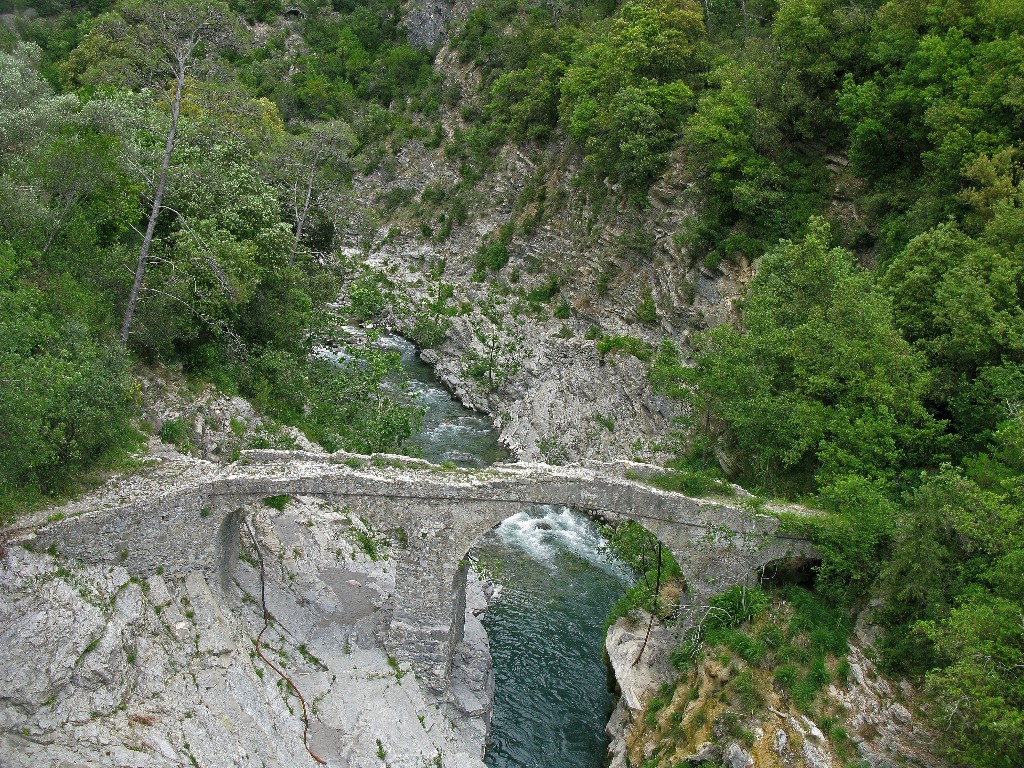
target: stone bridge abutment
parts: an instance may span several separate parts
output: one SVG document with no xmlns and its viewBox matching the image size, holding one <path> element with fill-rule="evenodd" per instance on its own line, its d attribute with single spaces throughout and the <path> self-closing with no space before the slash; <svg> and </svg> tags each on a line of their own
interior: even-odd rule
<svg viewBox="0 0 1024 768">
<path fill-rule="evenodd" d="M 815 557 L 816 553 L 807 540 L 778 534 L 779 519 L 741 501 L 698 499 L 656 489 L 633 478 L 632 473 L 651 472 L 653 467 L 620 463 L 559 467 L 525 464 L 499 465 L 483 470 L 447 470 L 419 460 L 393 456 L 320 455 L 297 452 L 253 451 L 231 466 L 210 468 L 209 474 L 165 490 L 90 508 L 88 503 L 75 503 L 77 514 L 49 522 L 28 534 L 34 548 L 53 548 L 85 562 L 120 564 L 142 578 L 159 570 L 172 578 L 198 570 L 228 589 L 238 555 L 243 509 L 254 501 L 275 496 L 316 496 L 360 516 L 401 543 L 391 549 L 396 583 L 385 645 L 396 658 L 411 665 L 423 682 L 443 695 L 448 691 L 453 651 L 461 636 L 465 602 L 464 558 L 482 534 L 519 511 L 535 505 L 560 505 L 613 518 L 635 520 L 653 533 L 673 553 L 687 581 L 689 602 L 700 605 L 709 595 L 750 579 L 769 562 L 794 556 Z"/>
</svg>

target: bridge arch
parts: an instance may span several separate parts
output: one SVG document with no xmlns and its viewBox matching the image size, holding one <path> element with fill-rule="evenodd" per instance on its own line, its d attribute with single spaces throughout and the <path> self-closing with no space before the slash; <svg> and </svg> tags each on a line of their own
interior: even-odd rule
<svg viewBox="0 0 1024 768">
<path fill-rule="evenodd" d="M 439 502 L 426 517 L 433 525 L 412 538 L 415 551 L 397 561 L 403 585 L 417 585 L 414 591 L 397 596 L 391 638 L 395 655 L 412 665 L 429 685 L 440 690 L 446 688 L 454 648 L 461 639 L 461 621 L 465 608 L 465 573 L 460 569 L 470 549 L 490 530 L 522 510 L 545 505 L 568 507 L 592 517 L 634 521 L 650 531 L 670 551 L 678 563 L 688 587 L 684 597 L 690 604 L 701 605 L 712 595 L 738 583 L 749 583 L 767 563 L 796 555 L 806 556 L 815 554 L 806 541 L 777 534 L 778 519 L 732 503 L 694 498 L 663 491 L 608 472 L 544 466 L 498 467 L 490 478 L 477 480 L 456 499 Z"/>
<path fill-rule="evenodd" d="M 442 694 L 449 692 L 452 656 L 460 637 L 465 596 L 462 564 L 469 549 L 487 531 L 523 509 L 540 505 L 566 506 L 585 513 L 636 521 L 650 531 L 673 553 L 686 580 L 689 600 L 699 605 L 709 595 L 752 578 L 767 563 L 794 555 L 815 556 L 814 548 L 804 539 L 779 534 L 777 518 L 736 501 L 700 499 L 663 491 L 626 476 L 627 472 L 650 471 L 650 467 L 625 463 L 592 463 L 562 467 L 537 464 L 496 465 L 484 470 L 447 470 L 424 461 L 395 456 L 329 455 L 279 451 L 249 451 L 239 461 L 160 494 L 149 493 L 46 525 L 32 532 L 38 547 L 53 546 L 84 561 L 120 563 L 136 575 L 147 576 L 159 569 L 172 576 L 200 569 L 226 585 L 237 555 L 241 507 L 252 500 L 281 495 L 321 496 L 362 516 L 382 530 L 401 531 L 402 546 L 391 551 L 396 571 L 396 589 L 385 644 L 396 658 L 411 665 L 425 684 Z"/>
</svg>

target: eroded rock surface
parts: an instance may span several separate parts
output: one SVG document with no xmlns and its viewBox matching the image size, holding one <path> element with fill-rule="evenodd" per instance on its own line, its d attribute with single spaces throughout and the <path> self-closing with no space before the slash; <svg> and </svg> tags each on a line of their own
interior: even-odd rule
<svg viewBox="0 0 1024 768">
<path fill-rule="evenodd" d="M 871 660 L 872 629 L 862 614 L 858 622 L 846 659 L 850 670 L 845 682 L 827 686 L 822 709 L 834 713 L 818 722 L 801 712 L 772 685 L 770 674 L 761 680 L 761 701 L 755 708 L 740 707 L 727 692 L 739 673 L 729 660 L 710 655 L 697 662 L 690 676 L 676 683 L 679 673 L 668 664 L 671 652 L 680 647 L 680 638 L 664 628 L 653 629 L 640 664 L 632 666 L 648 625 L 643 616 L 633 622 L 622 618 L 610 629 L 605 647 L 622 693 L 607 729 L 610 739 L 608 768 L 622 768 L 655 758 L 677 765 L 714 765 L 729 768 L 839 768 L 853 761 L 875 768 L 914 766 L 921 768 L 950 768 L 919 712 L 914 711 L 915 692 L 906 684 L 897 685 L 883 676 Z M 658 707 L 650 706 L 655 697 L 659 698 Z"/>
<path fill-rule="evenodd" d="M 869 612 L 858 617 L 848 657 L 850 672 L 847 686 L 830 688 L 829 694 L 848 711 L 850 737 L 857 745 L 860 755 L 871 768 L 895 768 L 900 765 L 945 766 L 946 762 L 934 758 L 938 750 L 934 734 L 924 724 L 920 715 L 912 712 L 915 693 L 907 683 L 894 683 L 882 674 L 871 657 L 878 658 L 872 644 L 878 631 L 868 621 Z"/>
<path fill-rule="evenodd" d="M 263 416 L 245 399 L 236 395 L 226 395 L 212 385 L 186 381 L 182 373 L 158 366 L 137 368 L 145 425 L 155 437 L 150 441 L 149 452 L 153 456 L 174 460 L 188 454 L 211 462 L 228 463 L 237 459 L 241 450 L 256 441 L 262 444 L 315 452 L 321 449 L 296 428 L 279 424 Z"/>
<path fill-rule="evenodd" d="M 459 676 L 460 703 L 472 704 L 462 712 L 422 688 L 413 673 L 388 656 L 380 640 L 395 582 L 386 540 L 356 517 L 321 500 L 299 498 L 279 511 L 258 502 L 252 505 L 239 532 L 240 559 L 226 585 L 195 571 L 173 579 L 156 573 L 144 580 L 130 577 L 124 566 L 83 565 L 61 556 L 12 548 L 0 571 L 0 763 L 11 768 L 54 766 L 316 766 L 303 742 L 302 706 L 294 691 L 256 652 L 255 640 L 263 627 L 259 549 L 265 566 L 267 624 L 261 651 L 295 683 L 309 707 L 308 747 L 329 765 L 358 767 L 447 765 L 479 768 L 490 711 L 492 679 L 485 635 L 473 611 L 467 611 L 465 638 L 458 655 L 467 662 L 467 673 Z M 478 610 L 483 597 L 471 598 Z"/>
</svg>

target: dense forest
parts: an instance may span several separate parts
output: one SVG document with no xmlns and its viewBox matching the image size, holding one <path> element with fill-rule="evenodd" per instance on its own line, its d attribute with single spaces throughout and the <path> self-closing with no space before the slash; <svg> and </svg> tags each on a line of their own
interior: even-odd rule
<svg viewBox="0 0 1024 768">
<path fill-rule="evenodd" d="M 292 113 L 288 131 L 277 106 L 245 85 L 254 54 L 236 13 L 216 3 L 168 4 L 130 3 L 94 17 L 109 4 L 89 9 L 39 8 L 52 17 L 17 16 L 0 53 L 2 142 L 3 390 L 0 406 L 2 508 L 10 509 L 35 492 L 52 494 L 73 486 L 81 472 L 97 464 L 118 464 L 139 438 L 131 423 L 139 403 L 131 375 L 132 361 L 168 363 L 252 399 L 270 417 L 300 426 L 325 447 L 367 450 L 395 448 L 416 429 L 417 409 L 380 385 L 398 369 L 395 356 L 352 346 L 341 367 L 310 354 L 334 336 L 323 307 L 338 296 L 339 281 L 350 265 L 330 255 L 331 230 L 343 224 L 345 201 L 339 192 L 335 211 L 326 208 L 320 188 L 341 187 L 352 171 L 348 159 L 381 117 L 372 111 L 359 122 L 307 121 Z M 370 92 L 399 87 L 390 81 L 366 86 Z M 424 55 L 406 49 L 414 67 L 423 64 Z M 381 28 L 373 23 L 373 35 L 398 34 Z M 314 189 L 321 206 L 309 211 Z"/>
<path fill-rule="evenodd" d="M 814 523 L 790 521 L 813 535 L 824 553 L 815 591 L 849 613 L 878 597 L 886 668 L 923 682 L 951 754 L 962 764 L 1006 768 L 1024 763 L 1024 4 L 1014 0 L 579 0 L 483 0 L 453 25 L 450 44 L 461 65 L 480 74 L 475 93 L 452 84 L 432 65 L 435 51 L 409 45 L 397 1 L 307 0 L 286 8 L 277 0 L 70 2 L 8 3 L 0 40 L 0 509 L 5 522 L 33 501 L 73 490 L 91 470 L 123 464 L 139 443 L 135 365 L 167 364 L 251 399 L 267 416 L 298 427 L 329 449 L 396 449 L 417 429 L 417 407 L 382 385 L 398 368 L 393 356 L 354 346 L 338 367 L 312 354 L 337 336 L 327 306 L 360 269 L 337 245 L 356 215 L 346 191 L 352 179 L 411 142 L 442 149 L 463 179 L 445 203 L 448 229 L 469 217 L 460 194 L 483 178 L 500 148 L 512 142 L 529 151 L 560 142 L 579 163 L 575 183 L 593 199 L 643 211 L 650 188 L 672 163 L 683 163 L 691 180 L 682 202 L 695 211 L 674 240 L 709 268 L 743 259 L 759 263 L 735 324 L 702 331 L 688 350 L 668 339 L 647 358 L 656 390 L 687 403 L 691 416 L 673 445 L 672 469 L 695 482 L 725 475 L 752 490 L 826 510 Z M 384 296 L 357 280 L 350 296 L 357 316 L 379 314 Z M 508 261 L 502 238 L 481 251 L 479 280 Z M 451 136 L 442 131 L 441 113 L 456 108 L 459 120 Z"/>
</svg>

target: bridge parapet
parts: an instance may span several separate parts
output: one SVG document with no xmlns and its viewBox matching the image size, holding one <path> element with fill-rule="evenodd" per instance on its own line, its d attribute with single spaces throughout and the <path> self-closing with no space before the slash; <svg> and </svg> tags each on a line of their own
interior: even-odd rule
<svg viewBox="0 0 1024 768">
<path fill-rule="evenodd" d="M 147 486 L 135 497 L 129 494 L 115 503 L 75 502 L 72 515 L 60 520 L 60 510 L 45 524 L 23 534 L 22 539 L 90 563 L 120 564 L 139 577 L 159 570 L 171 578 L 199 570 L 228 586 L 237 556 L 240 518 L 247 503 L 278 495 L 322 497 L 362 515 L 382 530 L 402 530 L 407 544 L 395 551 L 396 585 L 390 633 L 384 640 L 395 657 L 412 664 L 422 680 L 438 691 L 446 693 L 453 649 L 460 637 L 464 603 L 464 556 L 481 535 L 517 511 L 540 504 L 562 505 L 640 523 L 658 537 L 676 558 L 687 581 L 689 601 L 699 604 L 718 591 L 751 579 L 767 563 L 790 556 L 817 557 L 816 551 L 805 539 L 778 534 L 779 520 L 746 498 L 694 498 L 653 487 L 637 479 L 658 469 L 629 462 L 590 462 L 567 466 L 521 463 L 496 465 L 480 470 L 451 469 L 397 455 L 320 454 L 283 451 L 246 451 L 238 462 L 224 467 L 209 465 L 161 489 Z"/>
</svg>

